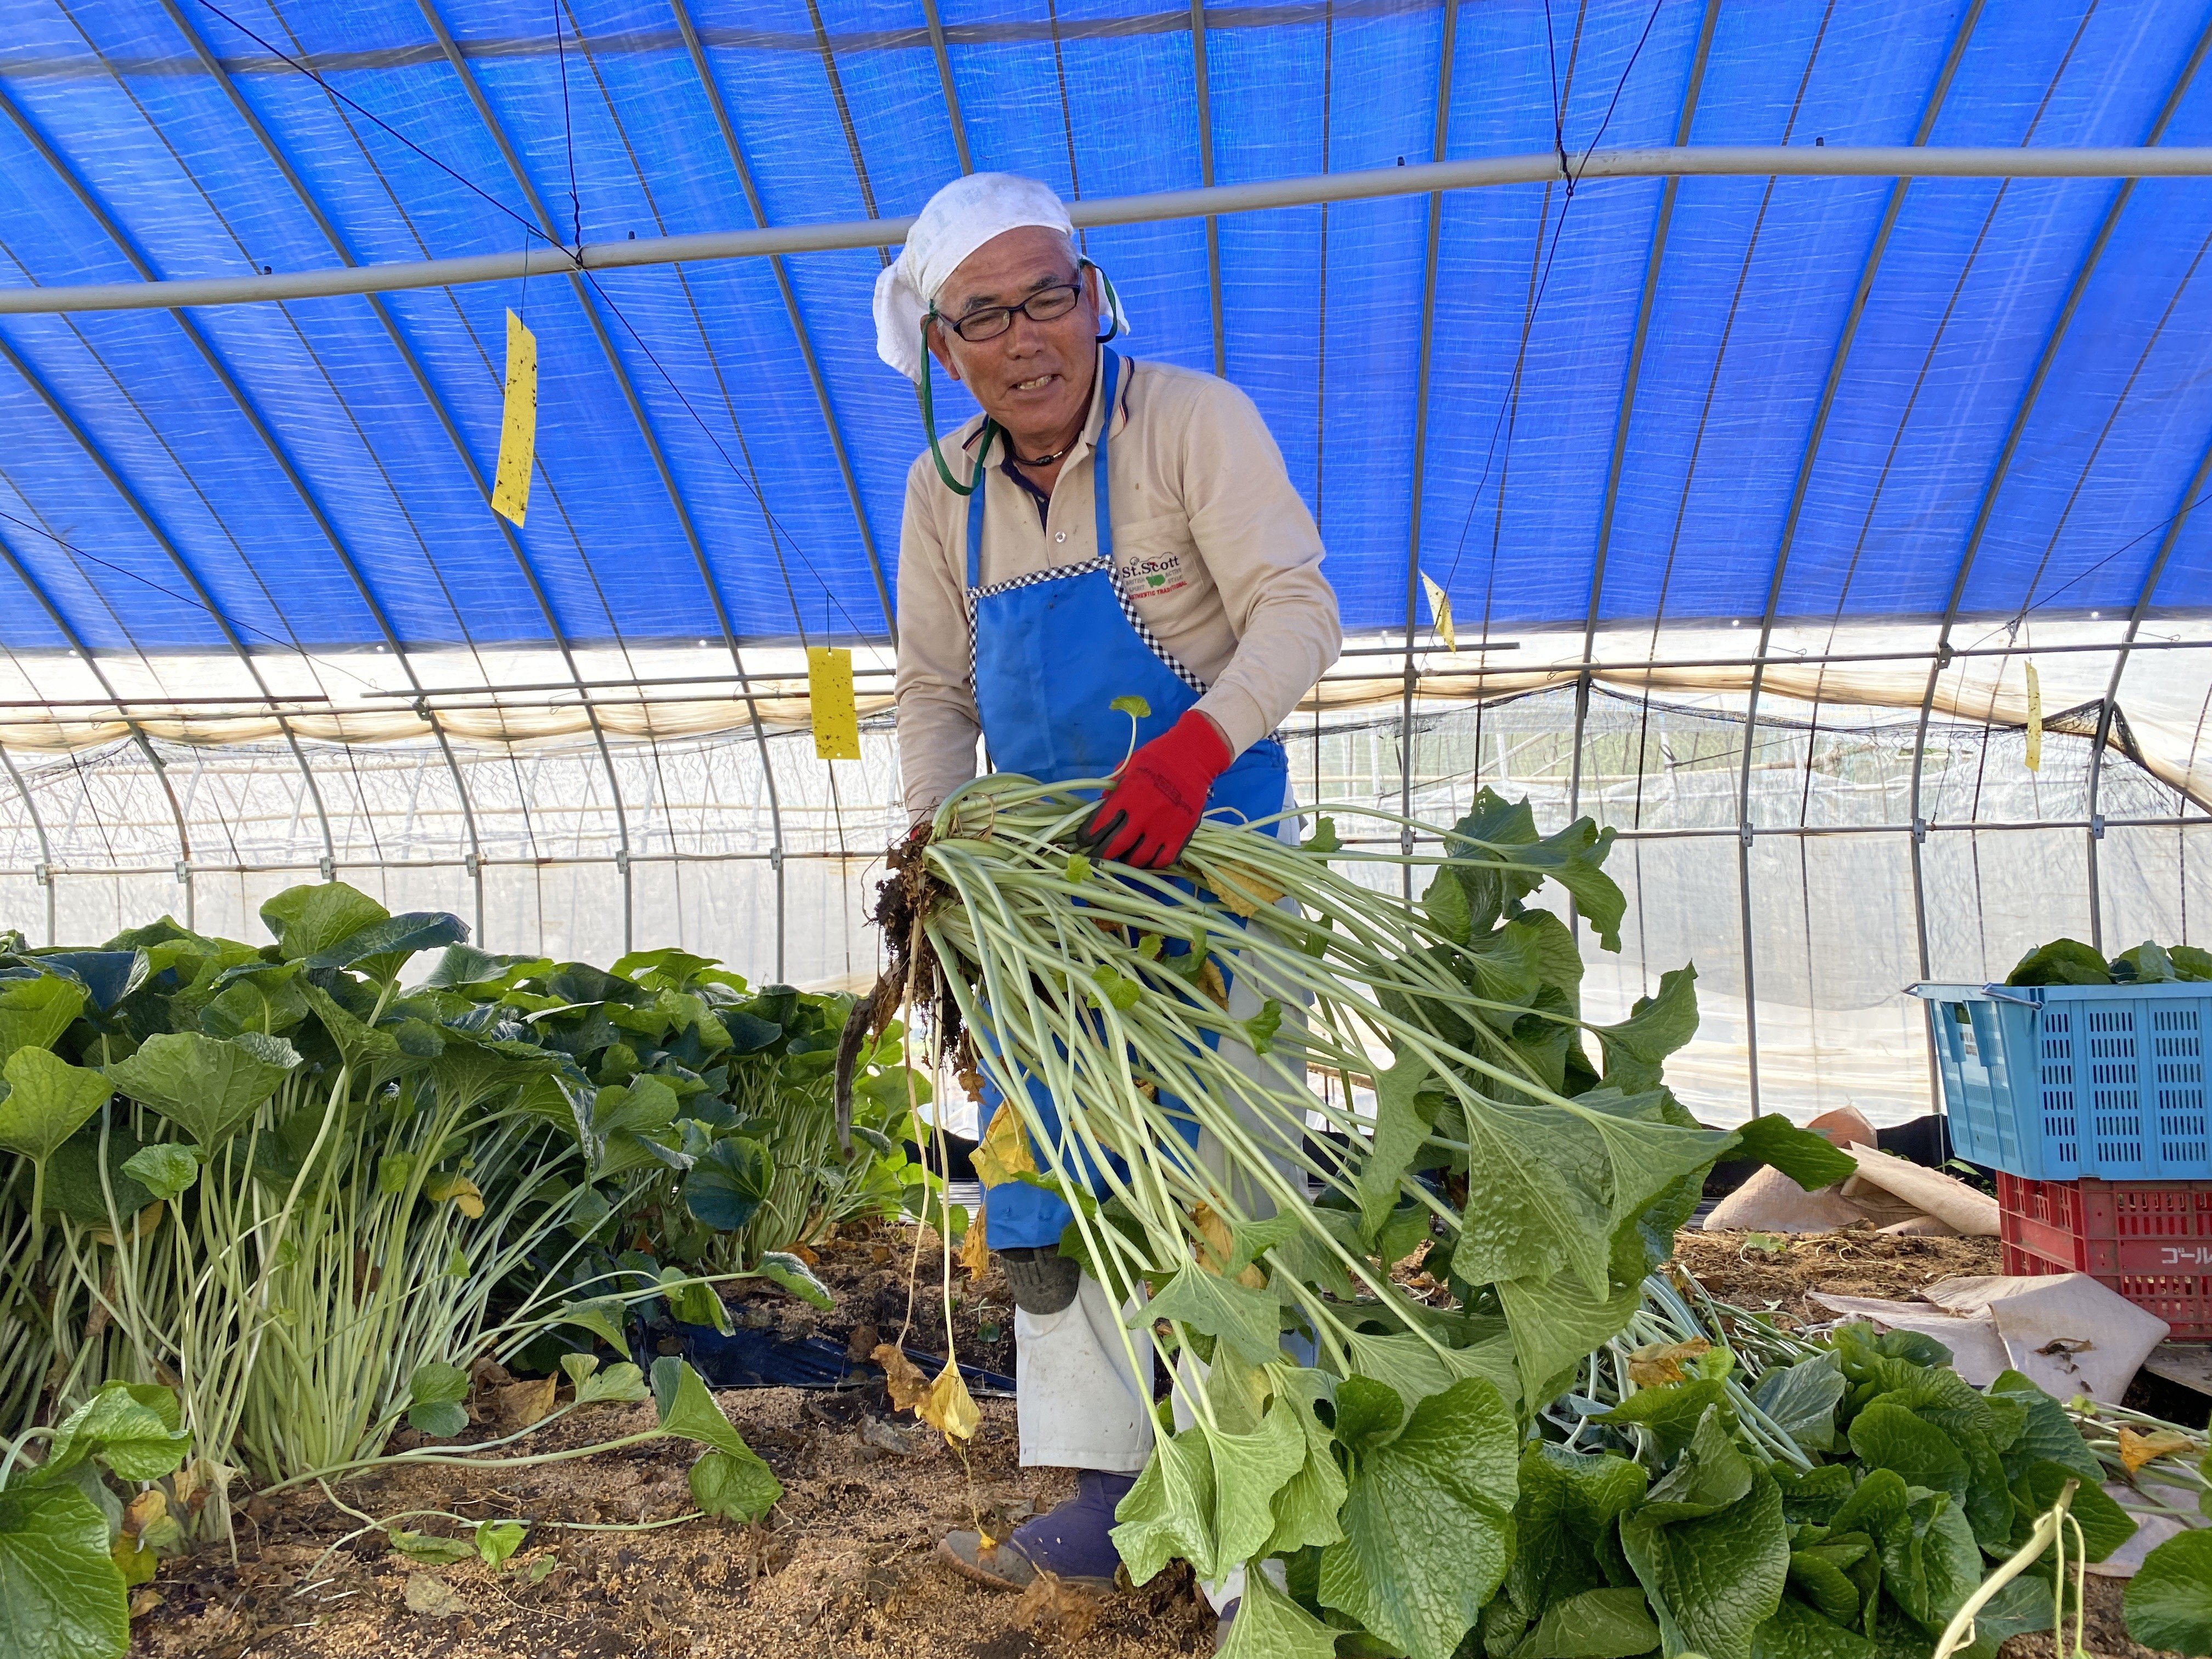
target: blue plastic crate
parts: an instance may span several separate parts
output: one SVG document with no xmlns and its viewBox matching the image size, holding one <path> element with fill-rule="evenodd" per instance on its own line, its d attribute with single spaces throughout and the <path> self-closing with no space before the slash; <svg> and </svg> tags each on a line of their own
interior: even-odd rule
<svg viewBox="0 0 2212 1659">
<path fill-rule="evenodd" d="M 2212 1039 L 2212 983 L 2032 988 L 1924 983 L 1911 988 L 1928 1004 L 1951 1139 L 1959 1155 L 2031 1180 L 2185 1180 L 2212 1178 L 2212 1133 L 2208 1133 L 2207 1045 Z"/>
</svg>

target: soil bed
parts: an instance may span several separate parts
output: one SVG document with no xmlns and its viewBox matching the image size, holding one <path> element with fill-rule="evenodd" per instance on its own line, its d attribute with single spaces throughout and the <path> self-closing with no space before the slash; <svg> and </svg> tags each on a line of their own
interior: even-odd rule
<svg viewBox="0 0 2212 1659">
<path fill-rule="evenodd" d="M 365 1523 L 312 1492 L 253 1501 L 240 1522 L 238 1564 L 215 1548 L 167 1565 L 154 1586 L 162 1604 L 139 1624 L 134 1652 L 162 1658 L 410 1654 L 471 1659 L 709 1656 L 893 1655 L 958 1659 L 1021 1659 L 1054 1650 L 1063 1627 L 1087 1623 L 1085 1652 L 1131 1659 L 1208 1651 L 1212 1627 L 1184 1583 L 1166 1594 L 1106 1597 L 1054 1614 L 967 1585 L 935 1563 L 930 1550 L 945 1530 L 1015 1516 L 1066 1495 L 1066 1475 L 1015 1468 L 1012 1403 L 989 1401 L 966 1468 L 932 1431 L 900 1428 L 881 1401 L 764 1389 L 719 1395 L 726 1413 L 783 1480 L 787 1494 L 767 1523 L 751 1528 L 700 1520 L 647 1531 L 605 1530 L 682 1515 L 693 1508 L 684 1477 L 697 1449 L 672 1441 L 516 1472 L 428 1468 L 386 1469 L 338 1489 L 346 1505 L 374 1518 L 434 1509 L 471 1518 L 530 1516 L 542 1522 L 500 1572 L 477 1563 L 425 1566 L 392 1551 L 380 1531 L 367 1534 L 316 1565 L 326 1548 Z M 607 1406 L 554 1425 L 527 1445 L 544 1451 L 609 1439 L 651 1427 L 652 1406 Z M 398 1524 L 452 1535 L 465 1530 L 454 1522 L 416 1515 Z"/>
<path fill-rule="evenodd" d="M 748 1288 L 747 1301 L 774 1314 L 783 1335 L 819 1334 L 846 1343 L 850 1350 L 864 1355 L 875 1343 L 896 1339 L 908 1316 L 911 1281 L 912 1328 L 903 1341 L 907 1348 L 942 1357 L 945 1351 L 942 1245 L 933 1229 L 918 1230 L 908 1224 L 848 1225 L 813 1249 L 812 1269 L 837 1299 L 835 1310 L 819 1312 L 763 1282 Z M 1014 1374 L 1013 1303 L 999 1258 L 993 1255 L 987 1273 L 974 1280 L 957 1264 L 952 1275 L 952 1328 L 959 1362 L 1009 1376 Z"/>
<path fill-rule="evenodd" d="M 928 1659 L 1042 1659 L 1060 1654 L 1149 1659 L 1212 1653 L 1214 1621 L 1180 1567 L 1146 1591 L 1059 1600 L 992 1594 L 954 1576 L 931 1554 L 945 1531 L 982 1524 L 995 1533 L 1067 1494 L 1069 1474 L 1018 1468 L 1012 1401 L 982 1400 L 982 1428 L 963 1459 L 932 1431 L 892 1412 L 880 1386 L 831 1392 L 728 1390 L 717 1401 L 787 1488 L 769 1519 L 750 1528 L 703 1519 L 629 1531 L 692 1510 L 685 1474 L 697 1449 L 673 1440 L 515 1472 L 429 1467 L 378 1471 L 326 1494 L 299 1490 L 244 1505 L 235 1562 L 218 1546 L 169 1563 L 141 1595 L 132 1651 L 149 1659 L 351 1659 L 404 1651 L 417 1659 L 814 1659 L 825 1654 Z M 1889 1238 L 1856 1232 L 1800 1237 L 1778 1255 L 1747 1248 L 1741 1236 L 1686 1232 L 1680 1240 L 1682 1264 L 1722 1300 L 1816 1321 L 1808 1289 L 1905 1297 L 1938 1277 L 1996 1270 L 1993 1241 Z M 892 1340 L 905 1316 L 912 1229 L 858 1230 L 821 1246 L 815 1270 L 838 1297 L 836 1310 L 819 1313 L 777 1291 L 752 1288 L 743 1301 L 791 1334 Z M 458 1538 L 476 1519 L 529 1516 L 538 1523 L 506 1567 L 422 1564 L 395 1553 L 378 1529 L 325 1553 L 368 1522 L 427 1510 L 395 1524 Z M 997 1267 L 979 1281 L 956 1272 L 953 1332 L 962 1360 L 1012 1373 L 1012 1304 Z M 610 1405 L 562 1420 L 514 1449 L 538 1453 L 611 1440 L 651 1426 L 652 1407 Z M 925 1237 L 909 1347 L 941 1353 L 945 1333 L 935 1237 Z M 2089 1644 L 2094 1653 L 2147 1659 L 2122 1633 L 2116 1586 L 2092 1580 Z M 2047 1637 L 2010 1643 L 2002 1659 L 2037 1659 L 2051 1651 Z"/>
<path fill-rule="evenodd" d="M 1928 1285 L 1946 1278 L 2000 1273 L 1998 1241 L 1993 1238 L 1894 1237 L 1861 1228 L 1843 1231 L 1790 1237 L 1762 1233 L 1684 1231 L 1676 1237 L 1677 1261 L 1717 1299 L 1754 1312 L 1773 1310 L 1803 1323 L 1826 1322 L 1837 1316 L 1808 1301 L 1808 1292 L 1816 1290 L 1842 1295 L 1909 1301 Z"/>
</svg>

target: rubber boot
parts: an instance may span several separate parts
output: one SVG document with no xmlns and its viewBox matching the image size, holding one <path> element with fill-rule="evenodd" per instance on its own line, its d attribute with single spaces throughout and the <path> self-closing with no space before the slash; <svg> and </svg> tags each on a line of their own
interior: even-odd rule
<svg viewBox="0 0 2212 1659">
<path fill-rule="evenodd" d="M 957 1572 L 988 1587 L 1007 1590 L 1022 1590 L 1042 1569 L 1066 1583 L 1092 1589 L 1111 1589 L 1120 1559 L 1110 1538 L 1117 1504 L 1135 1483 L 1136 1475 L 1081 1469 L 1075 1495 L 1052 1510 L 1025 1522 L 1007 1539 L 988 1547 L 975 1531 L 953 1532 L 939 1543 L 937 1554 Z"/>
</svg>

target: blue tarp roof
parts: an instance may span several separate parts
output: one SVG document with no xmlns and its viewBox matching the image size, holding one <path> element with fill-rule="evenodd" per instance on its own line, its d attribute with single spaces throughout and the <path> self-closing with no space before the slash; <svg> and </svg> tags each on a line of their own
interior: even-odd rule
<svg viewBox="0 0 2212 1659">
<path fill-rule="evenodd" d="M 512 251 L 544 222 L 586 243 L 752 226 L 742 164 L 769 224 L 909 214 L 962 165 L 1033 173 L 1076 198 L 1191 187 L 1248 180 L 1432 160 L 1446 88 L 1445 157 L 1667 143 L 2069 145 L 2212 143 L 2212 76 L 2199 74 L 2212 5 L 2174 0 L 1465 0 L 1450 37 L 1438 3 L 1319 0 L 1161 10 L 1156 0 L 947 0 L 939 8 L 957 126 L 920 0 L 591 0 L 524 8 L 497 0 L 5 0 L 0 37 L 0 285 L 206 276 Z M 1239 214 L 1218 222 L 1222 359 L 1263 410 L 1322 530 L 1352 628 L 1403 626 L 1417 477 L 1419 558 L 1466 619 L 1516 628 L 1627 618 L 1887 618 L 1968 613 L 2200 608 L 2212 599 L 2211 514 L 2166 529 L 2204 481 L 2212 426 L 2212 185 L 2188 181 L 1704 178 L 1513 185 L 1444 197 L 1431 288 L 1428 197 Z M 874 357 L 867 297 L 882 256 L 864 250 L 789 257 L 746 259 L 438 289 L 270 305 L 0 319 L 0 645 L 18 651 L 249 649 L 714 636 L 716 598 L 739 641 L 884 634 L 870 550 L 895 568 L 903 473 L 923 439 L 911 390 Z M 1088 232 L 1137 322 L 1133 352 L 1211 368 L 1216 351 L 1203 220 Z M 479 494 L 497 450 L 504 310 L 513 307 L 539 336 L 541 470 L 526 530 L 511 539 Z M 1424 456 L 1415 454 L 1424 319 L 1432 321 Z"/>
</svg>

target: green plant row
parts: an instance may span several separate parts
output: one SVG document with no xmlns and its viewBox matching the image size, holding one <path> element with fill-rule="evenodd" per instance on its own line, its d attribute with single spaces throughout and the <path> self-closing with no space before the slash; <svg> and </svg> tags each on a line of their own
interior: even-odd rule
<svg viewBox="0 0 2212 1659">
<path fill-rule="evenodd" d="M 48 1429 L 127 1389 L 137 1411 L 167 1413 L 179 1455 L 139 1486 L 104 1524 L 120 1541 L 128 1512 L 159 1496 L 163 1525 L 129 1535 L 156 1552 L 228 1531 L 230 1488 L 343 1476 L 377 1460 L 402 1423 L 436 1442 L 465 1432 L 472 1368 L 485 1358 L 568 1374 L 574 1406 L 622 1395 L 635 1306 L 659 1300 L 681 1317 L 727 1325 L 717 1283 L 760 1275 L 825 1306 L 829 1297 L 791 1251 L 838 1221 L 926 1199 L 928 1178 L 903 1152 L 927 1081 L 908 1072 L 897 1030 L 884 1031 L 860 1058 L 855 1149 L 838 1148 L 828 1073 L 851 999 L 763 989 L 680 950 L 639 952 L 606 969 L 477 951 L 451 915 L 391 915 L 363 893 L 335 883 L 291 889 L 262 908 L 273 942 L 262 947 L 198 935 L 166 919 L 89 950 L 37 950 L 0 934 L 0 1423 L 11 1475 L 0 1497 L 0 1559 L 84 1517 L 27 1498 L 55 1478 Z M 403 986 L 407 963 L 428 952 L 428 973 Z M 599 1370 L 598 1341 L 624 1362 Z"/>
<path fill-rule="evenodd" d="M 1492 1659 L 1551 1651 L 1538 1633 L 1574 1622 L 1582 1595 L 1640 1595 L 1653 1627 L 1708 1654 L 1829 1656 L 1841 1659 L 1951 1648 L 1986 1657 L 2009 1636 L 2050 1628 L 2079 1603 L 2062 1592 L 2056 1547 L 2031 1551 L 2028 1571 L 1994 1586 L 1966 1624 L 1960 1616 L 1996 1564 L 2019 1553 L 2055 1506 L 2067 1509 L 2080 1560 L 2099 1562 L 2136 1534 L 2138 1515 L 2167 1511 L 2162 1494 L 2195 1492 L 2191 1521 L 2212 1522 L 2212 1476 L 2202 1435 L 2081 1399 L 2064 1406 L 2014 1370 L 1977 1391 L 1952 1369 L 1950 1352 L 1930 1337 L 1852 1324 L 1813 1337 L 1783 1332 L 1768 1316 L 1722 1308 L 1655 1273 L 1630 1327 L 1589 1358 L 1569 1389 L 1539 1414 L 1516 1509 L 1519 1558 L 1538 1564 L 1513 1571 L 1480 1619 L 1481 1650 Z M 2131 1632 L 2148 1646 L 2193 1653 L 2212 1650 L 2212 1608 L 2187 1588 L 2211 1534 L 2191 1533 L 2160 1547 L 2131 1584 L 2126 1607 Z M 1543 1511 L 1561 1481 L 1620 1498 L 1603 1512 L 1570 1502 L 1565 1522 Z M 1728 1502 L 1703 1515 L 1668 1507 L 1723 1470 Z"/>
</svg>

